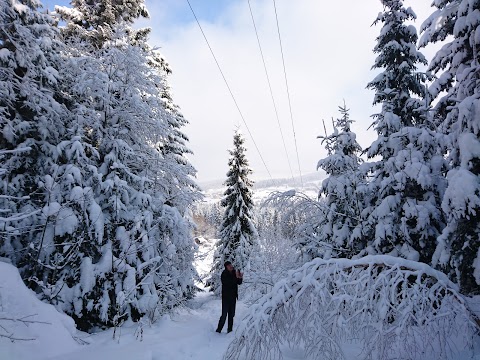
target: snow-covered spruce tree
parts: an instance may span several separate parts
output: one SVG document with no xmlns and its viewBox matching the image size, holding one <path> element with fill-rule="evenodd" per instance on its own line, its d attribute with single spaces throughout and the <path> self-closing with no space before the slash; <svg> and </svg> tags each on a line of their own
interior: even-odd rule
<svg viewBox="0 0 480 360">
<path fill-rule="evenodd" d="M 35 1 L 25 2 L 5 2 L 1 11 L 2 25 L 2 60 L 7 65 L 2 67 L 2 88 L 5 92 L 2 98 L 2 145 L 6 162 L 2 164 L 5 170 L 2 174 L 2 186 L 5 195 L 15 197 L 3 198 L 6 213 L 23 213 L 24 217 L 3 222 L 2 227 L 6 230 L 0 256 L 7 256 L 19 269 L 24 280 L 44 299 L 57 305 L 69 303 L 72 298 L 66 298 L 59 292 L 78 282 L 80 266 L 84 257 L 98 258 L 101 254 L 95 246 L 103 230 L 98 218 L 101 214 L 92 194 L 92 184 L 96 177 L 96 168 L 93 160 L 97 150 L 83 140 L 83 121 L 80 110 L 76 109 L 75 97 L 71 90 L 74 83 L 65 76 L 69 67 L 65 59 L 68 55 L 50 17 L 38 11 L 39 3 Z M 31 149 L 25 156 L 20 150 L 26 147 Z"/>
<path fill-rule="evenodd" d="M 319 257 L 325 258 L 336 257 L 351 257 L 365 247 L 353 242 L 353 231 L 358 226 L 361 208 L 358 190 L 359 186 L 362 181 L 359 170 L 359 166 L 362 161 L 359 155 L 362 149 L 356 140 L 356 135 L 350 128 L 352 121 L 349 115 L 349 111 L 345 104 L 338 109 L 341 115 L 334 123 L 334 130 L 333 134 L 323 137 L 322 143 L 324 144 L 328 154 L 326 158 L 319 161 L 317 167 L 325 171 L 329 176 L 323 181 L 319 197 L 326 197 L 322 207 L 322 216 L 313 227 L 306 226 L 304 231 L 298 240 L 301 250 L 312 258 Z"/>
<path fill-rule="evenodd" d="M 63 34 L 71 55 L 73 78 L 78 78 L 77 84 L 72 84 L 75 97 L 74 109 L 82 122 L 84 140 L 93 145 L 95 152 L 90 153 L 97 176 L 93 177 L 90 192 L 96 213 L 90 215 L 94 235 L 89 243 L 90 252 L 82 252 L 79 266 L 71 270 L 75 274 L 68 283 L 61 277 L 54 278 L 55 286 L 61 289 L 59 295 L 62 309 L 73 316 L 80 328 L 88 330 L 97 325 L 115 326 L 128 317 L 135 320 L 144 315 L 153 319 L 161 312 L 177 304 L 192 294 L 194 277 L 193 260 L 194 245 L 184 213 L 196 196 L 195 189 L 185 187 L 184 178 L 190 176 L 179 165 L 178 159 L 168 156 L 163 149 L 171 136 L 173 119 L 164 97 L 165 74 L 151 62 L 158 55 L 146 44 L 148 29 L 133 30 L 131 25 L 137 16 L 146 14 L 143 1 L 105 2 L 73 1 L 74 9 L 56 7 L 57 11 L 66 22 Z M 181 193 L 182 199 L 177 201 L 176 195 Z M 186 160 L 184 166 L 192 166 Z"/>
<path fill-rule="evenodd" d="M 180 109 L 173 101 L 167 78 L 171 73 L 171 69 L 164 59 L 158 51 L 150 51 L 152 55 L 150 58 L 151 64 L 163 77 L 164 81 L 160 84 L 163 102 L 168 115 L 166 119 L 169 129 L 169 133 L 167 138 L 160 147 L 162 155 L 170 160 L 169 161 L 176 165 L 176 171 L 172 173 L 166 172 L 162 175 L 165 177 L 172 176 L 176 177 L 168 180 L 171 186 L 167 191 L 169 194 L 169 200 L 183 215 L 188 206 L 195 200 L 199 199 L 200 189 L 193 179 L 197 171 L 188 160 L 186 156 L 193 153 L 187 146 L 189 139 L 181 129 L 188 124 L 188 120 L 181 114 Z"/>
<path fill-rule="evenodd" d="M 362 232 L 374 240 L 368 245 L 367 252 L 372 253 L 389 254 L 423 262 L 430 263 L 436 244 L 436 239 L 443 229 L 444 224 L 440 203 L 444 187 L 442 172 L 446 166 L 438 146 L 438 135 L 432 128 L 426 113 L 426 90 L 424 84 L 427 77 L 417 71 L 417 65 L 426 64 L 424 56 L 416 49 L 417 35 L 415 27 L 411 25 L 407 26 L 405 22 L 416 17 L 413 10 L 404 8 L 401 0 L 383 0 L 384 12 L 379 15 L 374 23 L 384 23 L 374 51 L 378 55 L 372 68 L 383 70 L 367 87 L 375 91 L 374 104 L 381 104 L 381 112 L 374 115 L 374 127 L 379 136 L 366 151 L 369 158 L 381 157 L 371 165 L 372 177 L 370 185 L 371 201 L 365 208 L 363 214 L 365 220 Z"/>
<path fill-rule="evenodd" d="M 225 209 L 222 222 L 220 229 L 220 239 L 216 244 L 216 249 L 214 257 L 214 262 L 212 270 L 211 288 L 215 291 L 219 289 L 220 275 L 224 268 L 224 261 L 230 261 L 236 269 L 245 270 L 248 265 L 253 248 L 257 245 L 257 231 L 253 222 L 253 212 L 252 189 L 253 184 L 249 177 L 252 172 L 250 168 L 245 154 L 244 139 L 241 133 L 237 130 L 234 136 L 234 148 L 230 150 L 229 169 L 225 183 L 227 188 L 221 203 Z"/>
<path fill-rule="evenodd" d="M 1 207 L 2 211 L 0 250 L 0 256 L 7 256 L 19 268 L 24 278 L 33 272 L 44 270 L 39 263 L 42 247 L 48 248 L 52 252 L 52 244 L 47 242 L 53 230 L 51 218 L 53 208 L 59 207 L 51 197 L 53 179 L 58 176 L 58 164 L 60 155 L 57 146 L 66 135 L 65 122 L 70 117 L 66 108 L 63 104 L 64 99 L 59 90 L 62 46 L 52 18 L 41 12 L 41 2 L 34 0 L 7 0 L 0 3 L 0 114 L 0 144 L 2 151 L 0 158 L 0 184 L 2 191 Z"/>
<path fill-rule="evenodd" d="M 430 63 L 430 70 L 438 76 L 430 88 L 433 95 L 439 99 L 434 111 L 435 118 L 439 125 L 439 131 L 445 135 L 445 144 L 451 169 L 448 173 L 448 186 L 441 206 L 447 218 L 447 225 L 439 239 L 432 263 L 447 273 L 455 282 L 459 283 L 461 292 L 470 295 L 480 295 L 480 136 L 479 132 L 480 110 L 480 35 L 480 0 L 438 0 L 433 2 L 437 9 L 422 25 L 423 34 L 420 45 L 441 41 L 446 41 Z"/>
<path fill-rule="evenodd" d="M 241 288 L 242 298 L 247 302 L 251 302 L 255 303 L 258 299 L 270 291 L 275 283 L 286 274 L 289 270 L 294 269 L 301 265 L 299 259 L 300 252 L 295 249 L 294 237 L 287 236 L 282 230 L 283 221 L 281 221 L 284 211 L 291 211 L 291 209 L 286 209 L 275 206 L 267 201 L 255 207 L 255 223 L 258 234 L 258 250 L 255 255 L 251 257 L 250 271 L 248 273 L 248 280 Z"/>
<path fill-rule="evenodd" d="M 163 135 L 159 134 L 152 138 L 157 139 L 155 156 L 158 161 L 149 161 L 155 164 L 154 171 L 153 199 L 162 201 L 156 207 L 161 210 L 158 225 L 163 244 L 171 244 L 169 249 L 175 252 L 165 264 L 164 270 L 169 274 L 169 282 L 173 284 L 174 291 L 168 291 L 169 296 L 164 298 L 164 303 L 171 307 L 192 296 L 194 291 L 193 281 L 198 275 L 193 265 L 195 248 L 192 236 L 194 226 L 191 212 L 192 204 L 202 198 L 199 188 L 194 179 L 197 172 L 186 156 L 193 153 L 188 146 L 188 138 L 182 128 L 188 124 L 188 120 L 184 118 L 179 107 L 174 103 L 168 82 L 168 77 L 172 72 L 168 64 L 160 52 L 152 48 L 144 41 L 138 41 L 138 46 L 141 46 L 147 55 L 149 67 L 160 77 L 161 82 L 154 81 L 160 94 L 163 113 L 160 117 L 167 129 Z M 156 195 L 163 192 L 161 196 Z"/>
</svg>

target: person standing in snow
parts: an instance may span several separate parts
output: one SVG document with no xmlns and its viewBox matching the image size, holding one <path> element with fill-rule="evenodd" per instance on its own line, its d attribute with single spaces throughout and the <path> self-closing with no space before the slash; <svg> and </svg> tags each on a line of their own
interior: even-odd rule
<svg viewBox="0 0 480 360">
<path fill-rule="evenodd" d="M 222 313 L 218 325 L 216 332 L 221 333 L 228 314 L 228 322 L 227 333 L 231 332 L 233 328 L 233 319 L 235 315 L 236 301 L 238 298 L 238 285 L 242 284 L 243 279 L 243 275 L 240 271 L 236 271 L 229 260 L 224 263 L 225 270 L 221 273 L 222 293 Z"/>
</svg>

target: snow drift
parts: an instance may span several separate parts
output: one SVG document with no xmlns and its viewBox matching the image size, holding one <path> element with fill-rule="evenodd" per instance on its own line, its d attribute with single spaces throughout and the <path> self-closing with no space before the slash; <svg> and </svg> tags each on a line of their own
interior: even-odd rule
<svg viewBox="0 0 480 360">
<path fill-rule="evenodd" d="M 46 304 L 37 299 L 34 292 L 28 289 L 24 284 L 16 268 L 10 264 L 0 261 L 0 359 L 26 360 L 47 358 L 75 348 L 79 346 L 73 338 L 76 331 L 73 319 L 57 311 L 52 305 Z"/>
<path fill-rule="evenodd" d="M 276 284 L 271 292 L 254 305 L 239 329 L 225 356 L 227 360 L 242 359 L 281 359 L 282 347 L 286 344 L 304 348 L 310 359 L 345 359 L 353 356 L 357 359 L 398 359 L 399 355 L 406 359 L 456 359 L 471 358 L 473 348 L 478 341 L 478 329 L 476 321 L 456 287 L 445 275 L 424 264 L 388 256 L 366 256 L 358 260 L 340 259 L 325 260 L 316 259 L 289 273 L 287 277 Z M 353 350 L 356 354 L 347 354 Z"/>
</svg>

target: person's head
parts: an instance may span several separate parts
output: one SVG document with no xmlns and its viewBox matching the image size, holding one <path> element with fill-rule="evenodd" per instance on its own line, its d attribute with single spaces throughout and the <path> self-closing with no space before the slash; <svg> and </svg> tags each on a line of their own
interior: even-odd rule
<svg viewBox="0 0 480 360">
<path fill-rule="evenodd" d="M 230 261 L 226 261 L 224 264 L 225 269 L 229 271 L 233 271 L 234 269 L 232 263 Z"/>
</svg>

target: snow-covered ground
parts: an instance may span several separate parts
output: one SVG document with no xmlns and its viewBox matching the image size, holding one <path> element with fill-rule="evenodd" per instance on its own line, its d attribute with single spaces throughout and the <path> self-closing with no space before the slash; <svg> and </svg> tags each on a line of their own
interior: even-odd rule
<svg viewBox="0 0 480 360">
<path fill-rule="evenodd" d="M 175 360 L 193 359 L 198 360 L 221 360 L 235 333 L 226 334 L 226 327 L 221 335 L 215 332 L 221 309 L 221 301 L 210 292 L 201 292 L 183 307 L 178 309 L 172 314 L 164 316 L 153 324 L 143 324 L 133 323 L 125 325 L 116 332 L 112 329 L 94 334 L 87 334 L 75 330 L 73 320 L 67 316 L 57 312 L 54 307 L 38 300 L 33 292 L 24 285 L 15 267 L 0 261 L 0 360 L 158 360 L 162 359 Z M 213 247 L 215 240 L 199 238 L 197 259 L 195 264 L 200 275 L 205 276 L 209 270 L 213 257 Z M 237 311 L 234 329 L 239 326 L 247 312 L 247 306 L 240 300 L 237 304 Z M 285 351 L 285 359 L 302 359 L 303 355 L 290 351 Z M 9 340 L 7 335 L 24 340 Z M 22 319 L 33 323 L 12 320 Z"/>
<path fill-rule="evenodd" d="M 0 360 L 161 360 L 182 360 L 186 359 L 205 360 L 221 360 L 229 345 L 235 338 L 236 332 L 217 334 L 215 330 L 221 310 L 221 301 L 210 292 L 202 292 L 172 314 L 166 315 L 153 324 L 129 323 L 118 329 L 115 334 L 113 329 L 93 334 L 88 334 L 76 331 L 72 319 L 56 311 L 53 306 L 45 304 L 38 300 L 33 292 L 24 285 L 16 269 L 12 266 L 0 261 Z M 195 265 L 201 277 L 206 276 L 211 266 L 215 239 L 197 238 L 198 252 Z M 248 306 L 240 299 L 237 305 L 237 312 L 234 328 L 241 330 L 244 319 L 248 313 Z M 284 360 L 309 359 L 302 350 L 282 347 L 282 351 Z M 348 359 L 356 359 L 359 349 L 352 344 L 345 349 Z M 476 354 L 468 359 L 480 360 L 480 354 Z M 9 337 L 19 339 L 12 341 Z"/>
<path fill-rule="evenodd" d="M 21 360 L 44 359 L 60 353 L 79 349 L 80 345 L 76 342 L 72 336 L 82 336 L 76 332 L 74 321 L 69 317 L 60 313 L 52 306 L 39 301 L 33 292 L 26 287 L 21 279 L 17 269 L 13 266 L 4 262 L 0 261 L 0 360 Z"/>
<path fill-rule="evenodd" d="M 204 360 L 221 359 L 228 345 L 233 338 L 234 333 L 226 334 L 219 334 L 214 331 L 220 314 L 221 302 L 210 293 L 200 293 L 187 307 L 177 310 L 173 315 L 165 316 L 153 325 L 149 326 L 143 326 L 143 335 L 141 335 L 141 326 L 134 324 L 121 328 L 121 332 L 117 334 L 117 339 L 113 340 L 113 329 L 85 338 L 90 344 L 80 348 L 76 347 L 73 352 L 61 354 L 48 360 L 133 360 L 154 360 L 169 359 L 174 360 L 189 359 Z M 240 301 L 237 310 L 237 319 L 241 319 L 246 311 L 245 305 Z"/>
<path fill-rule="evenodd" d="M 115 338 L 113 329 L 94 334 L 88 334 L 76 331 L 72 319 L 56 311 L 53 306 L 43 303 L 37 299 L 33 292 L 25 287 L 16 269 L 10 265 L 0 261 L 0 360 L 9 360 L 158 360 L 162 359 L 175 360 L 193 359 L 198 360 L 211 360 L 222 359 L 226 349 L 234 337 L 234 333 L 226 334 L 226 327 L 221 335 L 215 332 L 221 308 L 221 301 L 210 292 L 201 292 L 183 307 L 178 309 L 172 314 L 163 316 L 160 320 L 151 325 L 143 324 L 128 324 L 117 330 Z M 212 261 L 214 240 L 200 239 L 199 250 L 196 265 L 200 275 L 205 275 Z M 238 327 L 247 312 L 247 306 L 240 300 L 237 304 L 237 313 L 234 328 Z M 23 323 L 19 321 L 3 320 L 7 318 L 39 321 L 34 323 Z M 286 356 L 285 359 L 299 359 L 298 354 L 289 352 L 293 357 Z M 16 338 L 26 339 L 12 341 L 5 336 L 10 334 Z"/>
<path fill-rule="evenodd" d="M 183 307 L 178 309 L 172 314 L 164 316 L 154 324 L 128 324 L 117 330 L 115 337 L 113 329 L 91 335 L 76 331 L 72 319 L 56 311 L 53 306 L 43 303 L 36 298 L 33 292 L 25 287 L 16 269 L 7 263 L 0 262 L 0 360 L 29 360 L 34 359 L 67 360 L 109 360 L 198 359 L 221 359 L 234 334 L 219 334 L 215 332 L 221 308 L 221 301 L 209 292 L 201 292 Z M 201 238 L 196 265 L 201 276 L 208 272 L 212 259 L 214 241 Z M 237 324 L 243 318 L 248 308 L 240 301 L 237 305 Z M 7 336 L 22 340 L 10 340 Z M 22 322 L 18 319 L 35 322 Z"/>
</svg>

